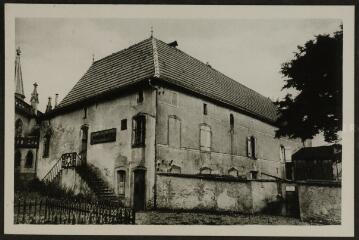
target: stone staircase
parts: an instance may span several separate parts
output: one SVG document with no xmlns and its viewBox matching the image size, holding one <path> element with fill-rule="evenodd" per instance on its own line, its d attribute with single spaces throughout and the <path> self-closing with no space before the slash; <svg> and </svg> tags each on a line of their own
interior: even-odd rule
<svg viewBox="0 0 359 240">
<path fill-rule="evenodd" d="M 91 190 L 95 193 L 96 197 L 101 201 L 104 201 L 114 203 L 118 203 L 120 202 L 118 197 L 115 193 L 113 189 L 109 187 L 107 183 L 101 178 L 100 173 L 97 171 L 92 167 L 86 164 L 85 165 L 77 166 L 76 169 L 77 172 L 80 176 L 87 184 Z"/>
</svg>

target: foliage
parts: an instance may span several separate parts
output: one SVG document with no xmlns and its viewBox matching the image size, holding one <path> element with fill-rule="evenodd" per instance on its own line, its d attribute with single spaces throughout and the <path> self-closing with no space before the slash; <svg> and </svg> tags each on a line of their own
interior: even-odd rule
<svg viewBox="0 0 359 240">
<path fill-rule="evenodd" d="M 291 138 L 311 139 L 318 133 L 323 132 L 326 142 L 332 142 L 338 140 L 338 133 L 342 128 L 342 57 L 343 31 L 341 25 L 341 29 L 332 35 L 327 34 L 315 36 L 315 39 L 307 41 L 304 46 L 298 46 L 293 60 L 283 63 L 281 69 L 281 73 L 286 77 L 284 85 L 282 89 L 288 89 L 297 93 L 293 94 L 288 93 L 282 100 L 275 102 L 279 109 L 279 117 L 277 121 L 279 128 L 276 132 L 276 137 L 287 136 Z"/>
<path fill-rule="evenodd" d="M 19 198 L 28 198 L 26 197 L 32 198 L 32 195 L 38 195 L 43 196 L 48 198 L 61 199 L 67 199 L 80 200 L 78 201 L 85 200 L 93 200 L 93 195 L 75 194 L 72 189 L 66 189 L 61 187 L 58 183 L 54 182 L 45 183 L 36 178 L 26 183 L 15 185 L 17 186 L 15 190 L 16 194 Z"/>
</svg>

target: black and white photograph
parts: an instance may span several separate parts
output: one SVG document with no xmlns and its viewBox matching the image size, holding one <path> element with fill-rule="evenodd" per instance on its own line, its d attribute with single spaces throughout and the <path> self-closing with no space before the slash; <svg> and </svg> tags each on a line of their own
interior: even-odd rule
<svg viewBox="0 0 359 240">
<path fill-rule="evenodd" d="M 353 235 L 354 174 L 354 7 L 350 6 L 261 6 L 163 6 L 47 5 L 5 4 L 5 156 L 5 232 L 24 234 L 32 233 L 55 234 L 94 234 L 133 235 L 160 234 L 229 235 L 277 235 L 348 236 Z"/>
</svg>

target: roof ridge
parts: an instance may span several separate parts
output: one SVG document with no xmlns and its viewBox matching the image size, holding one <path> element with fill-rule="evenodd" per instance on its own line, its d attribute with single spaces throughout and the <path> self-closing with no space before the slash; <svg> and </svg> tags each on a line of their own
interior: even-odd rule
<svg viewBox="0 0 359 240">
<path fill-rule="evenodd" d="M 154 77 L 159 78 L 160 76 L 160 72 L 159 63 L 157 47 L 156 40 L 158 39 L 155 39 L 155 38 L 151 36 L 152 44 L 153 55 L 154 71 Z"/>
<path fill-rule="evenodd" d="M 240 86 L 244 87 L 258 95 L 264 98 L 269 98 L 250 88 L 239 82 L 228 76 L 216 69 L 211 66 L 210 66 L 202 61 L 194 57 L 178 48 L 173 48 L 178 51 L 179 51 L 189 57 L 197 61 L 206 67 L 210 70 L 214 71 L 225 77 L 234 83 L 237 84 L 242 85 Z M 156 40 L 166 45 L 170 48 L 171 48 L 168 44 L 161 40 L 156 38 Z"/>
</svg>

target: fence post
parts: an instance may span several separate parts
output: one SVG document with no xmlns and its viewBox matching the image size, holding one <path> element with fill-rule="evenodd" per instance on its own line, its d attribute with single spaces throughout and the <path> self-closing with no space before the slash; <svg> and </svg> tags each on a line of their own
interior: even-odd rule
<svg viewBox="0 0 359 240">
<path fill-rule="evenodd" d="M 19 198 L 18 201 L 18 208 L 17 221 L 16 223 L 19 223 L 20 214 L 21 210 L 20 212 L 21 205 L 21 202 Z"/>
<path fill-rule="evenodd" d="M 23 206 L 23 214 L 22 223 L 25 223 L 26 207 L 26 199 L 24 199 Z"/>
<path fill-rule="evenodd" d="M 135 213 L 136 214 L 134 209 L 132 209 L 132 224 L 135 224 L 135 215 L 136 217 Z"/>
</svg>

